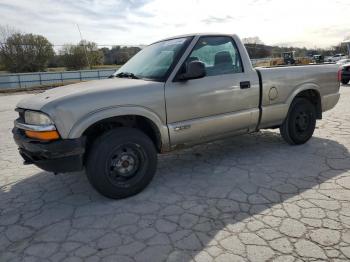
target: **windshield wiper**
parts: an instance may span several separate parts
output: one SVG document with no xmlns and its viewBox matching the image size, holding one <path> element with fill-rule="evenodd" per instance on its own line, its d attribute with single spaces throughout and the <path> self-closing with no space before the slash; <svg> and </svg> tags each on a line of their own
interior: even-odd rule
<svg viewBox="0 0 350 262">
<path fill-rule="evenodd" d="M 134 74 L 129 72 L 122 72 L 120 73 L 119 73 L 115 75 L 116 77 L 125 78 L 139 79 L 141 79 Z"/>
</svg>

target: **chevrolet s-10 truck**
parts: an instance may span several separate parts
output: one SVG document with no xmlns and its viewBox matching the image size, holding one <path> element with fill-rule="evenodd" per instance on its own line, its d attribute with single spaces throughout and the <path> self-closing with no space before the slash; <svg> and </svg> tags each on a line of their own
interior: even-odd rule
<svg viewBox="0 0 350 262">
<path fill-rule="evenodd" d="M 19 102 L 16 109 L 20 113 L 13 130 L 14 138 L 25 163 L 32 163 L 45 170 L 56 173 L 86 170 L 87 177 L 95 189 L 105 196 L 112 198 L 124 198 L 138 193 L 148 185 L 156 172 L 157 164 L 157 153 L 162 153 L 229 136 L 249 133 L 268 128 L 279 128 L 282 136 L 286 142 L 292 145 L 299 145 L 305 143 L 312 137 L 317 119 L 322 119 L 322 113 L 334 107 L 339 100 L 340 74 L 336 65 L 289 66 L 272 68 L 253 68 L 245 47 L 236 35 L 212 34 L 193 34 L 170 38 L 153 43 L 140 51 L 108 79 L 84 82 L 65 86 L 34 95 Z"/>
</svg>

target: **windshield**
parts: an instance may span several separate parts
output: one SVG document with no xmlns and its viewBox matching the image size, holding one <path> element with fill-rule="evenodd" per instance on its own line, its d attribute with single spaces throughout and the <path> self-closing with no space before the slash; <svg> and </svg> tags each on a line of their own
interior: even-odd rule
<svg viewBox="0 0 350 262">
<path fill-rule="evenodd" d="M 190 39 L 189 37 L 175 39 L 158 42 L 150 45 L 140 51 L 125 64 L 120 68 L 119 68 L 115 74 L 115 76 L 120 77 L 127 77 L 131 76 L 134 78 L 141 78 L 159 81 L 164 81 L 166 77 L 168 72 L 176 61 L 181 53 L 182 48 L 186 47 Z"/>
</svg>

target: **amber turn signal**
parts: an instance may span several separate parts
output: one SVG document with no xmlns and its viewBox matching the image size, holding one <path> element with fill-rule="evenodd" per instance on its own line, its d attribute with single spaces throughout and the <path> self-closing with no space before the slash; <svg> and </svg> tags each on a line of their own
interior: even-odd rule
<svg viewBox="0 0 350 262">
<path fill-rule="evenodd" d="M 26 130 L 25 132 L 26 136 L 30 138 L 34 138 L 36 139 L 48 141 L 53 140 L 59 139 L 59 135 L 57 131 L 56 130 L 50 131 L 30 131 Z"/>
</svg>

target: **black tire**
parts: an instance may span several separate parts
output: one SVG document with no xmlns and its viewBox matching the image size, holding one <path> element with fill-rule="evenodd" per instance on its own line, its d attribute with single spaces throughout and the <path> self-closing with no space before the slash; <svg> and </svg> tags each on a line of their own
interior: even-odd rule
<svg viewBox="0 0 350 262">
<path fill-rule="evenodd" d="M 289 110 L 287 117 L 283 123 L 280 127 L 280 132 L 284 140 L 291 145 L 298 145 L 306 143 L 312 136 L 315 129 L 316 123 L 316 110 L 315 105 L 305 98 L 296 98 L 292 103 Z"/>
<path fill-rule="evenodd" d="M 344 85 L 349 83 L 349 80 L 342 79 L 341 81 L 342 85 L 343 83 Z"/>
<path fill-rule="evenodd" d="M 125 198 L 136 194 L 143 190 L 151 181 L 156 171 L 157 163 L 157 152 L 153 143 L 149 137 L 137 129 L 121 127 L 107 132 L 102 135 L 95 140 L 92 146 L 87 159 L 86 168 L 87 177 L 92 185 L 98 192 L 107 197 L 115 199 Z"/>
</svg>

